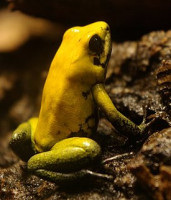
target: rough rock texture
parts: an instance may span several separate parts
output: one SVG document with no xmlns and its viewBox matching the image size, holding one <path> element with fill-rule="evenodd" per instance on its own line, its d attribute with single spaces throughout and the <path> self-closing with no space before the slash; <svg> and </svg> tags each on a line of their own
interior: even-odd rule
<svg viewBox="0 0 171 200">
<path fill-rule="evenodd" d="M 163 129 L 162 131 L 152 134 L 144 144 L 141 150 L 140 151 L 131 162 L 129 166 L 129 168 L 137 178 L 142 187 L 144 187 L 154 199 L 169 199 L 171 196 L 171 158 L 171 128 L 166 128 L 168 129 Z"/>
<path fill-rule="evenodd" d="M 123 113 L 138 124 L 141 123 L 144 114 L 143 107 L 147 112 L 147 121 L 156 119 L 144 138 L 137 138 L 136 142 L 132 143 L 123 136 L 106 120 L 104 114 L 100 113 L 101 119 L 98 127 L 98 131 L 94 138 L 101 144 L 103 153 L 102 158 L 103 160 L 113 156 L 120 155 L 113 160 L 109 160 L 93 167 L 94 171 L 113 175 L 114 179 L 112 181 L 97 179 L 91 179 L 65 186 L 61 186 L 44 180 L 32 175 L 27 172 L 26 164 L 19 160 L 13 153 L 8 146 L 12 130 L 20 123 L 30 117 L 38 114 L 40 105 L 41 92 L 50 62 L 56 50 L 57 45 L 47 40 L 40 40 L 36 39 L 27 43 L 21 48 L 14 52 L 1 54 L 0 57 L 0 166 L 0 199 L 22 199 L 26 200 L 47 199 L 51 200 L 56 199 L 145 199 L 170 199 L 171 184 L 170 173 L 171 175 L 170 151 L 169 147 L 171 139 L 169 127 L 171 123 L 170 108 L 170 77 L 171 45 L 171 31 L 166 32 L 160 31 L 158 32 L 152 32 L 144 36 L 137 42 L 126 42 L 118 44 L 113 43 L 113 50 L 108 70 L 106 84 L 106 88 L 117 108 Z M 148 175 L 149 179 L 143 180 L 141 173 Z M 137 164 L 136 159 L 140 159 L 141 162 Z M 163 66 L 167 66 L 162 74 Z M 144 189 L 144 180 L 147 186 Z"/>
</svg>

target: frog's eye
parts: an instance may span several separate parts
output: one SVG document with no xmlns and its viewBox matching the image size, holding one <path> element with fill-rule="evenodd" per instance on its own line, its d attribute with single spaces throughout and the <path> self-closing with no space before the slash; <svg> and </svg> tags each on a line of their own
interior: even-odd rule
<svg viewBox="0 0 171 200">
<path fill-rule="evenodd" d="M 103 42 L 99 35 L 96 34 L 92 36 L 89 42 L 89 48 L 90 50 L 98 55 L 100 55 L 103 51 Z"/>
</svg>

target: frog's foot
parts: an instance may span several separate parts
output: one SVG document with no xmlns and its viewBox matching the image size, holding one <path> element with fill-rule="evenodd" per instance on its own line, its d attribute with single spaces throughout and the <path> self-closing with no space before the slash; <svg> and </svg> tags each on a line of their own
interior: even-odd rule
<svg viewBox="0 0 171 200">
<path fill-rule="evenodd" d="M 88 138 L 73 137 L 74 138 L 65 139 L 55 144 L 51 150 L 46 152 L 40 153 L 31 157 L 28 163 L 28 170 L 39 176 L 44 177 L 52 181 L 59 183 L 65 183 L 65 181 L 72 181 L 88 176 L 94 176 L 104 178 L 109 178 L 109 176 L 104 174 L 99 174 L 86 169 L 88 168 L 99 161 L 100 161 L 101 150 L 99 145 L 94 141 Z"/>
<path fill-rule="evenodd" d="M 148 107 L 146 106 L 144 107 L 143 108 L 143 119 L 142 123 L 138 126 L 141 132 L 142 136 L 147 136 L 148 135 L 148 131 L 153 124 L 156 120 L 156 118 L 154 118 L 148 122 L 147 121 L 147 113 Z"/>
<path fill-rule="evenodd" d="M 10 142 L 10 146 L 17 156 L 19 156 L 23 161 L 27 161 L 29 158 L 35 154 L 32 147 L 31 136 L 31 132 L 33 131 L 33 127 L 34 123 L 36 126 L 37 122 L 37 118 L 32 118 L 27 122 L 20 124 L 14 132 L 13 131 L 12 137 Z"/>
<path fill-rule="evenodd" d="M 111 175 L 103 174 L 95 172 L 94 172 L 90 170 L 85 169 L 81 170 L 71 173 L 62 173 L 51 171 L 46 170 L 42 169 L 41 169 L 34 171 L 35 175 L 36 175 L 46 179 L 54 182 L 60 184 L 64 184 L 72 182 L 76 182 L 86 178 L 97 178 L 106 180 L 111 181 L 113 180 L 113 176 Z"/>
</svg>

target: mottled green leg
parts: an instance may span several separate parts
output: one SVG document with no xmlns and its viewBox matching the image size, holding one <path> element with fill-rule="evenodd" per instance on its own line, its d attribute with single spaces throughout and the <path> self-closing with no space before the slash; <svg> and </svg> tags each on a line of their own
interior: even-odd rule
<svg viewBox="0 0 171 200">
<path fill-rule="evenodd" d="M 101 150 L 99 145 L 94 141 L 88 138 L 73 137 L 71 138 L 65 139 L 55 144 L 51 150 L 49 151 L 37 154 L 30 158 L 28 162 L 28 170 L 32 172 L 37 175 L 55 182 L 60 183 L 64 183 L 67 181 L 71 181 L 79 179 L 86 176 L 94 176 L 106 178 L 109 176 L 92 172 L 86 169 L 91 166 L 99 160 L 101 154 Z"/>
<path fill-rule="evenodd" d="M 34 131 L 37 124 L 37 122 L 38 118 L 31 118 L 30 120 L 24 123 L 20 124 L 14 132 L 13 131 L 12 137 L 10 143 L 10 145 L 12 149 L 15 153 L 17 155 L 24 161 L 27 161 L 30 157 L 34 155 L 35 153 L 32 147 L 31 136 L 32 131 Z"/>
<path fill-rule="evenodd" d="M 129 137 L 135 137 L 143 135 L 147 127 L 147 123 L 146 125 L 144 122 L 138 126 L 118 111 L 111 100 L 105 89 L 103 84 L 97 84 L 92 88 L 93 96 L 96 102 L 100 109 L 104 112 L 106 116 L 109 120 L 115 127 L 117 130 L 122 132 L 123 134 L 128 136 Z"/>
</svg>

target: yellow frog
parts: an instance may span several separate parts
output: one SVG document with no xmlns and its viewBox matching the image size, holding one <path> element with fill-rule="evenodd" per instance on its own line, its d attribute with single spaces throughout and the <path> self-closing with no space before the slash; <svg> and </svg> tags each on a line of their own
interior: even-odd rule
<svg viewBox="0 0 171 200">
<path fill-rule="evenodd" d="M 75 174 L 80 175 L 80 171 L 89 167 L 100 158 L 101 150 L 100 146 L 93 140 L 89 138 L 96 130 L 98 121 L 97 106 L 105 113 L 107 117 L 115 126 L 123 132 L 128 132 L 137 135 L 141 134 L 145 126 L 138 126 L 124 116 L 116 109 L 104 88 L 104 84 L 106 72 L 106 67 L 110 57 L 111 51 L 111 39 L 110 30 L 108 24 L 104 22 L 97 22 L 83 27 L 75 27 L 70 29 L 65 32 L 62 42 L 52 62 L 44 88 L 43 93 L 40 113 L 38 118 L 33 118 L 22 124 L 14 131 L 10 144 L 15 153 L 23 160 L 28 162 L 28 170 L 38 175 L 54 181 L 61 182 L 76 177 Z"/>
</svg>

